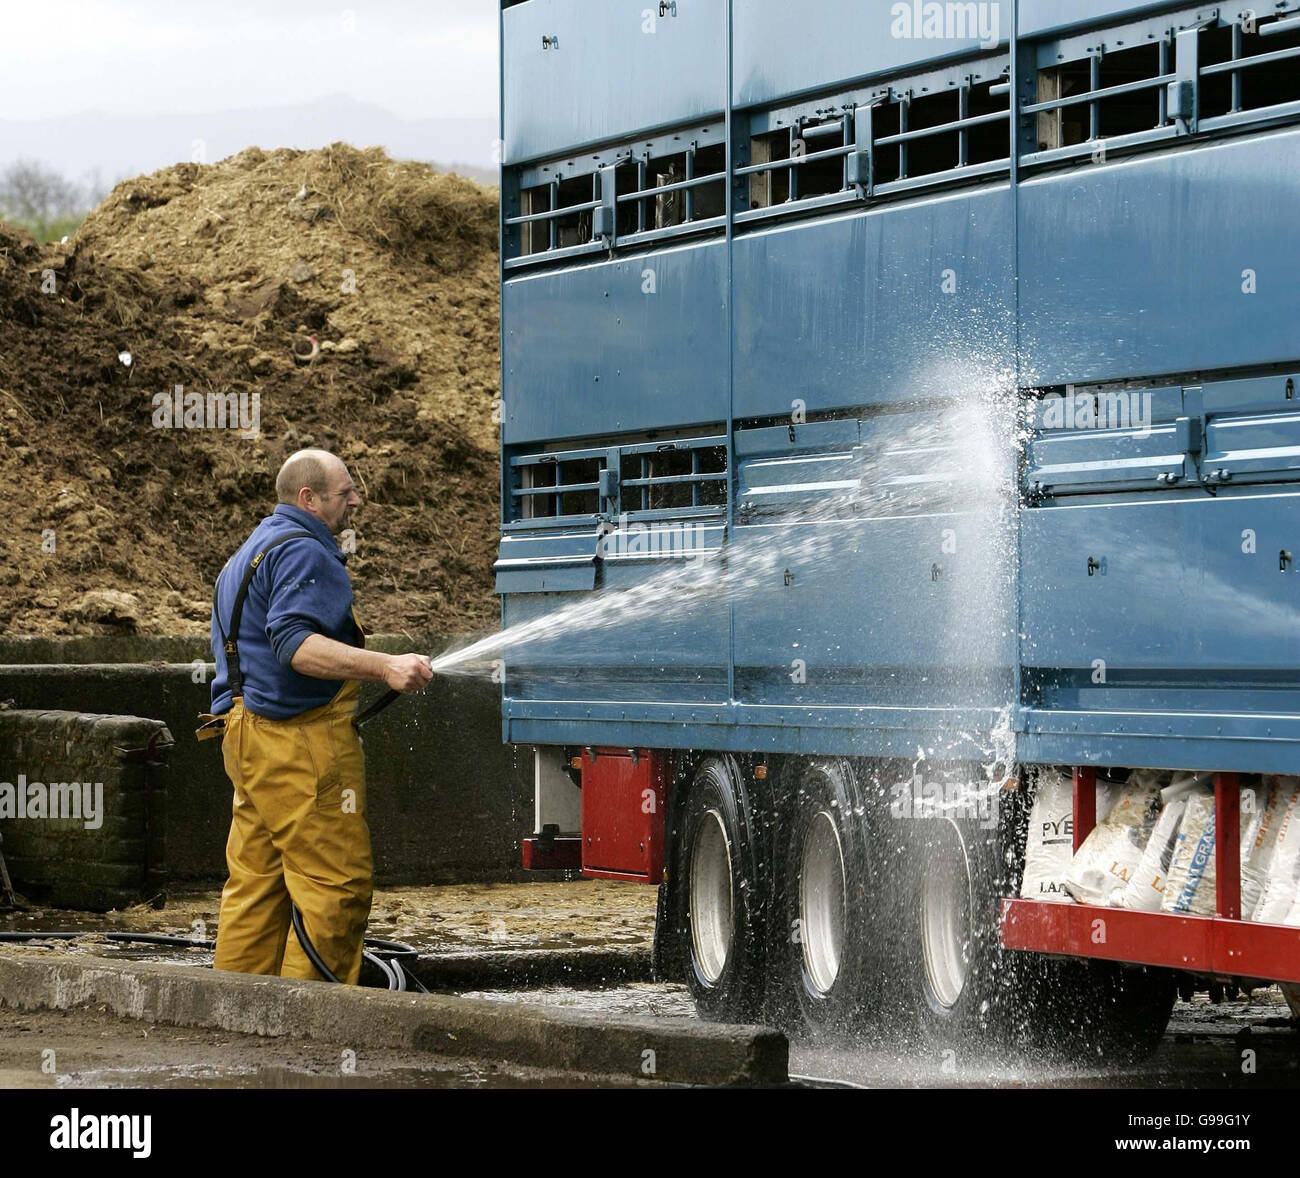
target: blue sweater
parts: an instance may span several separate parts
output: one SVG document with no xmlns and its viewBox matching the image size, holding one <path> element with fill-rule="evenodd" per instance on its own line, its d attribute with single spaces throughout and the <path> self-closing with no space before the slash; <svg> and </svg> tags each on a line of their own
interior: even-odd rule
<svg viewBox="0 0 1300 1178">
<path fill-rule="evenodd" d="M 252 558 L 277 536 L 304 530 L 312 535 L 288 541 L 269 551 L 254 576 L 246 597 L 237 642 L 244 687 L 244 705 L 249 711 L 273 719 L 287 719 L 331 701 L 342 681 L 307 677 L 291 669 L 291 659 L 305 638 L 314 632 L 359 648 L 365 642 L 352 614 L 353 594 L 343 555 L 325 524 L 295 506 L 281 504 L 260 523 L 219 574 L 210 635 L 217 668 L 211 689 L 212 713 L 223 714 L 233 705 L 217 614 L 228 632 L 236 592 Z"/>
</svg>

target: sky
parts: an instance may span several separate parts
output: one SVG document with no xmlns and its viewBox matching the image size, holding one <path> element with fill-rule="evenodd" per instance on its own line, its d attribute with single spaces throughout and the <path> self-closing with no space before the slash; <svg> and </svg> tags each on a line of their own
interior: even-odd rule
<svg viewBox="0 0 1300 1178">
<path fill-rule="evenodd" d="M 0 164 L 17 152 L 31 155 L 33 124 L 48 124 L 57 137 L 75 133 L 86 115 L 95 129 L 122 127 L 122 165 L 158 155 L 152 144 L 124 141 L 178 132 L 151 130 L 154 121 L 229 111 L 248 112 L 240 125 L 255 128 L 257 111 L 313 104 L 325 98 L 361 113 L 361 131 L 350 121 L 348 129 L 363 136 L 367 110 L 387 132 L 392 120 L 480 120 L 495 125 L 498 106 L 498 0 L 189 0 L 11 0 L 5 6 L 3 42 L 0 46 Z M 476 140 L 448 144 L 453 155 L 473 149 L 476 163 L 491 164 L 491 138 L 479 146 Z M 447 151 L 435 142 L 426 154 L 447 159 Z M 182 158 L 169 140 L 162 154 Z M 77 144 L 76 157 L 97 153 Z M 195 138 L 203 135 L 202 118 L 196 117 Z"/>
<path fill-rule="evenodd" d="M 0 108 L 10 116 L 32 118 L 97 110 L 114 113 L 191 112 L 283 104 L 342 92 L 410 118 L 494 116 L 497 106 L 497 0 L 348 0 L 347 5 L 315 0 L 42 0 L 5 5 L 4 49 L 0 49 Z"/>
</svg>

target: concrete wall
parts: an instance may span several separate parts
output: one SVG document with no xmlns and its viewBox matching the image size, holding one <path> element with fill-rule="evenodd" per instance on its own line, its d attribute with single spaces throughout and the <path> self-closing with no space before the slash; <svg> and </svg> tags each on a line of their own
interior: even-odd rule
<svg viewBox="0 0 1300 1178">
<path fill-rule="evenodd" d="M 378 883 L 392 885 L 520 878 L 519 839 L 532 830 L 532 751 L 502 745 L 499 687 L 487 681 L 438 677 L 423 694 L 396 701 L 364 729 L 370 818 Z M 171 880 L 222 880 L 232 792 L 221 763 L 219 741 L 197 742 L 193 736 L 197 714 L 208 709 L 211 665 L 185 662 L 63 664 L 59 656 L 115 655 L 125 646 L 136 659 L 162 650 L 171 657 L 202 657 L 207 645 L 200 640 L 79 639 L 4 641 L 0 654 L 38 653 L 46 664 L 0 666 L 0 700 L 11 699 L 17 707 L 139 715 L 165 722 L 175 740 L 167 771 L 166 861 Z M 370 645 L 411 649 L 406 640 L 379 640 Z M 377 684 L 363 692 L 362 708 L 383 692 Z M 438 649 L 446 643 L 420 644 L 415 649 Z"/>
<path fill-rule="evenodd" d="M 163 891 L 166 829 L 165 755 L 172 740 L 164 723 L 132 716 L 13 709 L 0 711 L 0 827 L 5 858 L 16 889 L 32 900 L 60 906 L 104 911 L 156 898 Z"/>
</svg>

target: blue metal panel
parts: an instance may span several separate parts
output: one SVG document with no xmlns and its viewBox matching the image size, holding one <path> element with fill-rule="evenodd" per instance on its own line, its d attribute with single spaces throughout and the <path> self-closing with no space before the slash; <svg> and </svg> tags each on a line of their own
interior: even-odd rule
<svg viewBox="0 0 1300 1178">
<path fill-rule="evenodd" d="M 916 758 L 919 751 L 948 758 L 988 761 L 996 754 L 987 737 L 1002 724 L 1004 717 L 988 710 L 937 714 L 925 708 L 796 708 L 724 703 L 704 707 L 680 703 L 546 704 L 507 700 L 504 729 L 507 741 L 541 744 L 604 744 L 720 750 Z M 936 722 L 943 720 L 949 725 L 940 732 Z M 533 718 L 540 711 L 546 719 Z"/>
<path fill-rule="evenodd" d="M 945 5 L 927 5 L 915 0 L 899 5 L 876 0 L 822 0 L 815 14 L 805 5 L 782 0 L 747 0 L 736 4 L 733 19 L 733 100 L 737 107 L 760 105 L 803 92 L 893 72 L 921 63 L 990 51 L 1007 42 L 1010 31 L 1010 3 L 950 6 L 959 22 L 950 26 L 941 18 L 941 36 L 931 35 L 935 26 L 927 23 L 926 8 L 945 10 Z M 967 7 L 986 17 L 984 26 L 966 26 Z"/>
<path fill-rule="evenodd" d="M 1174 10 L 1187 7 L 1185 0 L 1096 0 L 1020 0 L 1019 7 L 1020 36 L 1026 37 L 1066 31 L 1081 27 L 1137 19 L 1156 12 Z"/>
<path fill-rule="evenodd" d="M 1031 691 L 1047 707 L 1157 713 L 1194 711 L 1252 714 L 1253 735 L 1262 738 L 1280 713 L 1300 713 L 1300 574 L 1280 564 L 1279 553 L 1300 542 L 1300 493 L 1223 489 L 1212 498 L 1198 490 L 1073 503 L 1024 511 L 1021 522 L 1023 661 Z"/>
<path fill-rule="evenodd" d="M 794 224 L 737 238 L 734 247 L 736 311 L 736 416 L 789 415 L 795 398 L 805 400 L 807 411 L 934 398 L 964 397 L 1013 371 L 1014 323 L 1010 196 L 1004 184 L 990 191 L 938 197 L 809 224 Z"/>
<path fill-rule="evenodd" d="M 511 279 L 504 285 L 505 355 L 504 441 L 508 444 L 589 436 L 617 431 L 720 422 L 727 417 L 725 279 L 725 244 L 717 242 L 662 251 L 642 257 Z M 650 293 L 647 272 L 653 272 L 654 293 Z"/>
<path fill-rule="evenodd" d="M 659 1 L 641 0 L 530 0 L 504 10 L 505 164 L 514 164 L 615 138 L 629 139 L 639 132 L 718 114 L 725 106 L 726 0 L 679 0 L 661 16 Z"/>
<path fill-rule="evenodd" d="M 506 535 L 502 541 L 499 558 L 495 566 L 496 579 L 495 592 L 499 594 L 520 594 L 592 591 L 596 586 L 599 535 L 593 526 L 590 530 L 568 529 L 533 535 Z"/>
<path fill-rule="evenodd" d="M 1277 772 L 1293 770 L 1300 745 L 1300 416 L 1295 398 L 1294 274 L 1299 267 L 1300 130 L 1215 141 L 1203 138 L 1143 155 L 1034 177 L 1013 198 L 1005 182 L 794 222 L 715 242 L 515 278 L 504 285 L 506 445 L 659 446 L 658 430 L 727 423 L 734 494 L 727 508 L 732 593 L 703 594 L 684 610 L 670 586 L 654 586 L 664 560 L 608 560 L 590 553 L 593 521 L 512 521 L 502 546 L 501 585 L 511 628 L 572 609 L 583 624 L 508 654 L 504 730 L 508 740 L 915 757 L 918 746 L 938 755 L 990 759 L 992 734 L 1014 726 L 1020 759 Z M 826 0 L 815 13 L 771 0 L 735 5 L 735 97 L 752 104 L 971 51 L 971 46 L 871 33 L 893 6 Z M 988 463 L 984 441 L 957 413 L 1013 379 L 1037 387 L 1115 380 L 1152 393 L 1152 412 L 1140 428 L 1082 429 L 1037 421 L 1024 449 L 1028 505 L 1015 526 L 996 519 L 1005 483 L 968 478 L 966 468 Z M 1021 34 L 1159 19 L 1177 4 L 1021 0 Z M 680 97 L 610 77 L 601 64 L 585 82 L 617 94 L 606 138 L 625 139 Z M 574 0 L 531 0 L 511 12 L 577 14 Z M 641 587 L 641 605 L 625 612 L 609 606 L 611 590 Z M 581 5 L 591 21 L 623 20 L 622 6 Z M 521 65 L 514 103 L 539 77 Z M 721 63 L 726 47 L 720 39 L 700 52 Z M 655 295 L 642 293 L 646 269 L 655 270 Z"/>
<path fill-rule="evenodd" d="M 1300 266 L 1296 235 L 1279 233 L 1300 205 L 1300 131 L 1288 130 L 1204 146 L 1198 150 L 1086 167 L 1025 182 L 1020 189 L 1023 339 L 1026 371 L 1041 384 L 1122 378 L 1141 373 L 1190 371 L 1294 360 L 1300 351 L 1295 322 L 1296 274 Z M 1252 272 L 1257 294 L 1242 292 Z"/>
<path fill-rule="evenodd" d="M 1014 704 L 1011 672 L 1017 655 L 1012 629 L 1001 621 L 1014 611 L 1014 566 L 1005 547 L 1005 532 L 970 513 L 938 513 L 902 518 L 740 528 L 732 547 L 735 567 L 760 570 L 735 601 L 735 650 L 737 698 L 746 702 L 793 705 L 838 704 L 931 708 L 933 724 L 943 724 L 943 712 L 969 708 L 1008 709 Z"/>
<path fill-rule="evenodd" d="M 644 607 L 632 616 L 623 611 L 593 609 L 579 594 L 512 595 L 507 606 L 510 627 L 525 627 L 535 622 L 543 627 L 541 634 L 529 643 L 505 650 L 507 709 L 513 699 L 581 702 L 608 705 L 611 700 L 621 701 L 609 718 L 618 719 L 622 701 L 669 699 L 685 704 L 726 701 L 729 617 L 723 599 L 702 597 L 689 609 L 673 609 L 670 597 L 645 599 Z M 658 576 L 668 564 L 681 571 L 686 561 L 649 560 L 623 563 L 603 562 L 603 590 L 610 595 L 633 590 Z M 564 609 L 580 611 L 550 635 L 540 620 Z"/>
<path fill-rule="evenodd" d="M 1294 773 L 1300 748 L 1300 734 L 1293 729 L 1287 734 L 1275 730 L 1266 737 L 1232 735 L 1222 722 L 1223 717 L 1204 713 L 1177 717 L 1183 723 L 1164 725 L 1162 732 L 1134 734 L 1133 727 L 1150 718 L 1119 714 L 1098 721 L 1093 717 L 1076 718 L 1068 714 L 1055 714 L 1049 722 L 1060 731 L 1038 727 L 1036 714 L 1030 713 L 1031 731 L 1017 740 L 1017 759 L 1025 763 L 1100 765 L 1255 773 Z"/>
<path fill-rule="evenodd" d="M 913 761 L 919 754 L 985 762 L 1009 755 L 1006 747 L 992 747 L 989 737 L 1006 719 L 995 712 L 945 714 L 948 726 L 937 739 L 934 714 L 924 709 L 799 709 L 722 705 L 702 711 L 685 706 L 630 703 L 615 710 L 597 705 L 544 705 L 548 719 L 532 718 L 532 705 L 507 700 L 503 730 L 506 741 L 540 745 L 604 743 L 627 746 L 905 758 Z M 1027 712 L 1030 730 L 1015 737 L 1014 760 L 1024 763 L 1081 764 L 1262 773 L 1293 773 L 1300 750 L 1300 730 L 1275 731 L 1265 739 L 1236 734 L 1216 715 L 1181 716 L 1158 733 L 1133 734 L 1134 717 L 1055 714 L 1048 718 Z"/>
</svg>

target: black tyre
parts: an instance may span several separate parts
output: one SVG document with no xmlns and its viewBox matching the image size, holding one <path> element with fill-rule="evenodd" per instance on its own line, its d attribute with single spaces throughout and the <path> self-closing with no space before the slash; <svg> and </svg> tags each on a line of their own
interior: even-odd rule
<svg viewBox="0 0 1300 1178">
<path fill-rule="evenodd" d="M 764 994 L 763 887 L 759 844 L 752 801 L 734 757 L 712 755 L 701 762 L 693 776 L 678 825 L 680 838 L 676 856 L 675 921 L 685 977 L 701 1017 L 719 1021 L 752 1022 L 760 1016 Z"/>
<path fill-rule="evenodd" d="M 1176 972 L 1111 962 L 1055 959 L 1044 962 L 1051 982 L 1051 1001 L 1045 1005 L 1043 1016 L 1022 1020 L 1018 1028 L 1020 1042 L 1027 1048 L 1036 1043 L 1046 1054 L 1062 1056 L 1078 1064 L 1125 1065 L 1143 1060 L 1159 1046 L 1166 1030 L 1176 997 Z"/>
<path fill-rule="evenodd" d="M 1000 948 L 997 921 L 999 863 L 996 832 L 982 831 L 977 825 L 943 816 L 923 819 L 910 818 L 902 840 L 900 906 L 895 924 L 904 941 L 901 946 L 903 990 L 908 1010 L 926 1036 L 942 1043 L 1006 1038 L 1017 1003 L 1016 993 L 1033 984 L 1038 962 L 1018 962 Z"/>
<path fill-rule="evenodd" d="M 1002 851 L 1006 834 L 970 821 L 942 816 L 910 821 L 902 845 L 907 866 L 898 923 L 905 940 L 900 956 L 906 1003 L 923 1036 L 934 1043 L 998 1049 L 1010 1047 L 1021 1053 L 1052 1059 L 1123 1063 L 1144 1057 L 1160 1042 L 1176 998 L 1173 972 L 1125 967 L 1115 963 L 1056 958 L 1002 949 L 999 930 L 1000 898 L 1018 890 L 1019 864 Z"/>
<path fill-rule="evenodd" d="M 871 897 L 876 889 L 871 840 L 860 787 L 851 763 L 837 757 L 801 763 L 788 779 L 791 794 L 782 805 L 782 834 L 776 912 L 771 924 L 771 960 L 775 969 L 772 1017 L 795 1033 L 806 1032 L 814 1037 L 851 1033 L 863 1028 L 877 1007 L 881 975 L 879 956 L 874 950 Z"/>
</svg>

